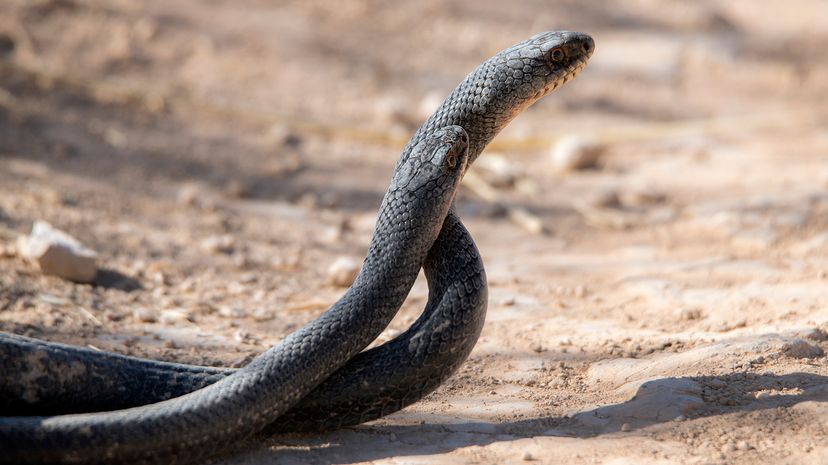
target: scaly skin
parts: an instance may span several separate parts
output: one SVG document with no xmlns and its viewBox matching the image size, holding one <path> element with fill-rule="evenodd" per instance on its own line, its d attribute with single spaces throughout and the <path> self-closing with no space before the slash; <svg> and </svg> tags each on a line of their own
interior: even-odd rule
<svg viewBox="0 0 828 465">
<path fill-rule="evenodd" d="M 0 462 L 12 464 L 44 463 L 186 463 L 214 453 L 262 429 L 358 353 L 386 327 L 408 293 L 446 217 L 466 165 L 468 137 L 461 127 L 451 126 L 440 129 L 421 141 L 406 157 L 401 168 L 397 169 L 381 206 L 375 232 L 362 270 L 349 290 L 331 309 L 231 375 L 204 388 L 176 398 L 149 405 L 111 412 L 43 417 L 0 417 Z"/>
<path fill-rule="evenodd" d="M 417 400 L 435 388 L 464 361 L 478 337 L 485 313 L 485 277 L 480 260 L 471 238 L 454 215 L 450 213 L 426 263 L 430 292 L 427 310 L 411 329 L 393 341 L 359 355 L 327 380 L 271 426 L 271 430 L 304 430 L 327 429 L 367 421 L 399 409 Z M 516 115 L 535 101 L 574 77 L 584 67 L 594 48 L 592 39 L 583 34 L 564 32 L 540 34 L 489 59 L 467 77 L 418 131 L 405 149 L 397 170 L 403 169 L 414 147 L 435 131 L 452 123 L 464 127 L 470 135 L 469 158 L 475 159 L 492 138 Z M 8 401 L 10 392 L 22 389 L 30 394 L 24 403 L 11 404 L 22 411 L 66 404 L 58 395 L 60 383 L 76 392 L 68 396 L 84 408 L 111 408 L 107 402 L 149 402 L 199 388 L 227 375 L 229 370 L 170 364 L 116 356 L 108 362 L 98 353 L 85 354 L 80 349 L 0 335 L 0 352 L 22 361 L 34 354 L 48 354 L 37 361 L 58 359 L 51 367 L 57 372 L 67 373 L 57 367 L 81 360 L 90 369 L 79 378 L 106 384 L 107 375 L 138 368 L 152 374 L 143 383 L 115 384 L 118 390 L 109 389 L 99 400 L 72 398 L 83 391 L 76 387 L 85 385 L 76 378 L 55 381 L 48 377 L 41 378 L 50 387 L 33 393 L 14 381 L 0 384 L 0 401 Z M 131 389 L 141 395 L 122 395 L 124 387 Z"/>
</svg>

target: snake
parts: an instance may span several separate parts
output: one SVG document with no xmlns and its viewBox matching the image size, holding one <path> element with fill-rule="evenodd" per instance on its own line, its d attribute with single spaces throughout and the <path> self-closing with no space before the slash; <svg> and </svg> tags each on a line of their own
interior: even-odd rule
<svg viewBox="0 0 828 465">
<path fill-rule="evenodd" d="M 485 311 L 485 278 L 475 246 L 453 209 L 446 209 L 434 235 L 389 234 L 393 220 L 382 221 L 387 199 L 397 182 L 393 181 L 380 210 L 380 218 L 364 266 L 354 285 L 332 309 L 237 371 L 192 367 L 169 364 L 157 372 L 170 385 L 196 386 L 187 380 L 200 379 L 205 387 L 172 399 L 148 398 L 159 403 L 108 412 L 38 417 L 34 416 L 0 417 L 0 463 L 148 462 L 183 463 L 214 453 L 241 438 L 264 429 L 313 429 L 359 423 L 400 409 L 431 391 L 466 359 L 478 336 Z M 425 148 L 435 144 L 435 136 L 446 145 L 446 131 L 466 134 L 465 164 L 471 164 L 503 127 L 528 106 L 577 75 L 585 67 L 595 48 L 592 38 L 583 33 L 561 31 L 538 34 L 499 53 L 471 72 L 413 135 L 395 169 L 394 180 L 417 168 Z M 429 281 L 429 300 L 425 312 L 410 329 L 389 343 L 359 354 L 367 344 L 360 335 L 376 335 L 388 321 L 385 302 L 406 293 L 413 278 L 399 274 L 400 263 L 390 266 L 388 251 L 399 247 L 402 236 L 416 246 Z M 386 288 L 370 298 L 372 316 L 365 320 L 350 314 L 368 279 L 388 275 L 409 285 Z M 35 347 L 31 353 L 49 353 L 40 342 L 8 334 L 0 343 L 4 358 L 15 347 Z M 346 336 L 324 333 L 344 318 L 357 327 Z M 406 224 L 422 219 L 419 211 L 401 221 Z M 436 185 L 432 181 L 416 191 L 424 194 Z M 465 296 L 467 313 L 458 311 Z M 430 245 L 425 256 L 421 254 L 423 245 Z M 375 257 L 371 252 L 388 247 Z M 70 359 L 79 352 L 68 349 Z"/>
</svg>

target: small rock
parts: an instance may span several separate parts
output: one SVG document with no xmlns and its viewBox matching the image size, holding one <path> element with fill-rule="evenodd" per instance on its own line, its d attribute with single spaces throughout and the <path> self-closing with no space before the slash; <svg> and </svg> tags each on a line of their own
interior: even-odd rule
<svg viewBox="0 0 828 465">
<path fill-rule="evenodd" d="M 247 313 L 245 309 L 240 307 L 222 306 L 218 309 L 218 314 L 223 317 L 230 318 L 243 318 L 247 317 Z"/>
<path fill-rule="evenodd" d="M 605 151 L 606 147 L 595 139 L 581 136 L 570 136 L 562 139 L 552 147 L 550 154 L 552 165 L 557 172 L 568 172 L 593 168 L 597 167 L 602 155 Z"/>
<path fill-rule="evenodd" d="M 537 353 L 540 353 L 544 351 L 544 347 L 539 343 L 532 343 L 530 346 L 531 350 Z"/>
<path fill-rule="evenodd" d="M 235 332 L 234 337 L 235 340 L 240 343 L 252 343 L 254 340 L 252 336 L 246 331 L 240 329 Z"/>
<path fill-rule="evenodd" d="M 487 157 L 481 157 L 475 166 L 476 170 L 487 183 L 496 188 L 511 188 L 515 186 L 519 175 L 507 159 L 507 158 L 499 154 L 488 154 Z"/>
<path fill-rule="evenodd" d="M 160 315 L 158 320 L 162 323 L 166 325 L 173 325 L 187 321 L 190 321 L 191 317 L 185 312 L 181 310 L 163 310 Z"/>
<path fill-rule="evenodd" d="M 145 308 L 138 308 L 133 311 L 133 316 L 138 320 L 142 322 L 149 323 L 153 323 L 157 321 L 157 316 L 155 312 L 149 309 Z"/>
<path fill-rule="evenodd" d="M 675 416 L 674 421 L 679 422 L 685 421 L 687 419 L 685 415 L 680 415 L 676 417 Z"/>
<path fill-rule="evenodd" d="M 329 283 L 339 287 L 348 287 L 353 283 L 359 273 L 361 266 L 355 259 L 348 257 L 339 257 L 331 264 L 327 271 Z"/>
<path fill-rule="evenodd" d="M 165 340 L 162 347 L 170 349 L 176 348 L 176 344 L 171 340 Z"/>
<path fill-rule="evenodd" d="M 233 236 L 224 234 L 226 235 L 217 235 L 208 237 L 202 240 L 200 243 L 201 248 L 206 252 L 214 254 L 222 253 L 229 254 L 234 250 L 235 242 Z"/>
<path fill-rule="evenodd" d="M 696 308 L 681 308 L 676 312 L 681 320 L 689 321 L 701 319 L 702 314 L 701 310 Z"/>
<path fill-rule="evenodd" d="M 525 451 L 522 457 L 522 460 L 526 461 L 530 461 L 534 460 L 534 458 L 532 454 L 530 452 L 526 451 Z"/>
<path fill-rule="evenodd" d="M 726 453 L 732 452 L 736 450 L 736 448 L 735 444 L 731 442 L 726 442 L 720 449 L 723 454 L 728 454 Z"/>
<path fill-rule="evenodd" d="M 782 351 L 785 355 L 796 358 L 815 358 L 820 357 L 825 354 L 822 349 L 802 339 L 793 339 L 782 346 Z"/>
<path fill-rule="evenodd" d="M 259 322 L 271 320 L 275 318 L 274 312 L 268 309 L 260 308 L 253 311 L 252 316 L 255 321 Z"/>
<path fill-rule="evenodd" d="M 19 254 L 37 265 L 44 274 L 57 276 L 67 280 L 82 283 L 88 283 L 93 281 L 97 273 L 97 254 L 92 250 L 85 247 L 78 241 L 66 233 L 55 228 L 45 221 L 35 221 L 30 236 L 22 236 L 18 238 L 17 249 Z"/>
<path fill-rule="evenodd" d="M 629 423 L 623 423 L 620 428 L 621 432 L 629 432 L 631 429 L 631 427 Z"/>
<path fill-rule="evenodd" d="M 751 449 L 751 447 L 749 443 L 745 440 L 741 440 L 736 443 L 736 449 L 743 451 L 745 451 Z"/>
</svg>

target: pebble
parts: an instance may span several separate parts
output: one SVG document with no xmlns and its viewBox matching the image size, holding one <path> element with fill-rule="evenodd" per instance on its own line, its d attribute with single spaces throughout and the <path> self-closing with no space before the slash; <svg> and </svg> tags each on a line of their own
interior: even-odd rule
<svg viewBox="0 0 828 465">
<path fill-rule="evenodd" d="M 475 166 L 476 170 L 486 182 L 493 187 L 505 189 L 514 187 L 516 185 L 519 175 L 512 166 L 505 156 L 498 154 L 488 154 L 487 157 L 481 157 Z"/>
<path fill-rule="evenodd" d="M 247 313 L 245 309 L 241 307 L 227 306 L 221 306 L 218 310 L 218 314 L 223 317 L 230 318 L 243 318 L 247 317 Z"/>
<path fill-rule="evenodd" d="M 157 316 L 155 312 L 147 308 L 138 308 L 133 311 L 133 316 L 138 320 L 145 323 L 153 323 L 157 321 Z"/>
<path fill-rule="evenodd" d="M 745 440 L 739 440 L 736 445 L 736 449 L 743 451 L 745 451 L 751 449 L 751 447 L 749 443 Z"/>
<path fill-rule="evenodd" d="M 243 343 L 254 343 L 255 341 L 251 334 L 246 331 L 240 329 L 236 331 L 234 335 L 234 339 L 238 342 Z"/>
<path fill-rule="evenodd" d="M 629 432 L 631 429 L 631 427 L 629 423 L 623 423 L 620 428 L 621 432 Z"/>
<path fill-rule="evenodd" d="M 551 148 L 550 155 L 552 165 L 557 172 L 569 172 L 593 168 L 597 167 L 600 160 L 605 151 L 606 147 L 595 139 L 581 136 L 569 136 L 560 140 Z"/>
<path fill-rule="evenodd" d="M 523 453 L 522 460 L 526 461 L 530 461 L 534 460 L 534 459 L 533 455 L 529 452 L 527 451 Z"/>
<path fill-rule="evenodd" d="M 97 271 L 97 253 L 84 246 L 76 239 L 64 232 L 55 228 L 46 221 L 36 221 L 33 226 L 31 234 L 27 236 L 19 236 L 17 246 L 18 253 L 23 257 L 36 264 L 43 274 L 57 276 L 67 280 L 82 283 L 89 283 L 94 281 Z"/>
<path fill-rule="evenodd" d="M 680 308 L 677 312 L 680 319 L 686 321 L 697 320 L 701 318 L 702 314 L 701 310 L 696 308 Z"/>
<path fill-rule="evenodd" d="M 218 235 L 210 236 L 202 240 L 200 243 L 201 248 L 206 252 L 214 254 L 223 253 L 227 254 L 233 252 L 235 245 L 235 241 L 232 235 Z"/>
<path fill-rule="evenodd" d="M 348 287 L 353 283 L 360 271 L 361 265 L 358 261 L 350 257 L 346 257 L 342 256 L 337 258 L 329 267 L 327 271 L 328 278 L 328 282 L 333 285 L 340 287 Z"/>
<path fill-rule="evenodd" d="M 728 442 L 721 446 L 721 447 L 720 451 L 724 454 L 735 451 L 737 449 L 736 448 L 735 444 L 731 442 Z"/>
<path fill-rule="evenodd" d="M 157 320 L 164 324 L 171 325 L 187 321 L 190 321 L 190 316 L 185 312 L 181 310 L 163 310 Z"/>
<path fill-rule="evenodd" d="M 784 344 L 781 351 L 788 356 L 796 358 L 815 358 L 820 357 L 825 354 L 822 349 L 802 339 L 795 339 Z"/>
</svg>

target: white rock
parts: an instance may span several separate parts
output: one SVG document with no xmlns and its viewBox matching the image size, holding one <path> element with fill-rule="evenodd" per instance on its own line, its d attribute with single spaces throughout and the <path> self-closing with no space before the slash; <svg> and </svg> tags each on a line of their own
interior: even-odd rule
<svg viewBox="0 0 828 465">
<path fill-rule="evenodd" d="M 331 264 L 327 271 L 328 277 L 328 281 L 335 286 L 344 287 L 348 287 L 353 283 L 359 272 L 361 267 L 360 263 L 354 259 L 349 257 L 339 257 Z"/>
<path fill-rule="evenodd" d="M 232 235 L 215 235 L 203 239 L 200 243 L 201 248 L 206 252 L 215 254 L 222 253 L 231 253 L 235 247 L 235 240 Z"/>
<path fill-rule="evenodd" d="M 83 283 L 88 283 L 93 281 L 97 273 L 97 254 L 92 250 L 83 246 L 80 242 L 66 233 L 55 228 L 45 221 L 36 221 L 33 226 L 31 235 L 18 237 L 17 250 L 20 255 L 36 264 L 42 273 L 57 276 L 67 280 Z"/>
<path fill-rule="evenodd" d="M 605 151 L 605 146 L 596 140 L 592 138 L 581 136 L 569 136 L 563 138 L 552 147 L 550 153 L 550 158 L 554 169 L 559 172 L 568 172 L 592 168 L 596 167 L 602 156 Z"/>
<path fill-rule="evenodd" d="M 481 157 L 475 166 L 475 168 L 482 178 L 492 186 L 498 188 L 510 188 L 516 185 L 519 174 L 506 157 L 497 153 L 490 153 L 485 157 Z"/>
<path fill-rule="evenodd" d="M 136 308 L 133 312 L 134 317 L 141 322 L 149 323 L 153 323 L 157 321 L 157 313 L 147 308 Z"/>
</svg>

